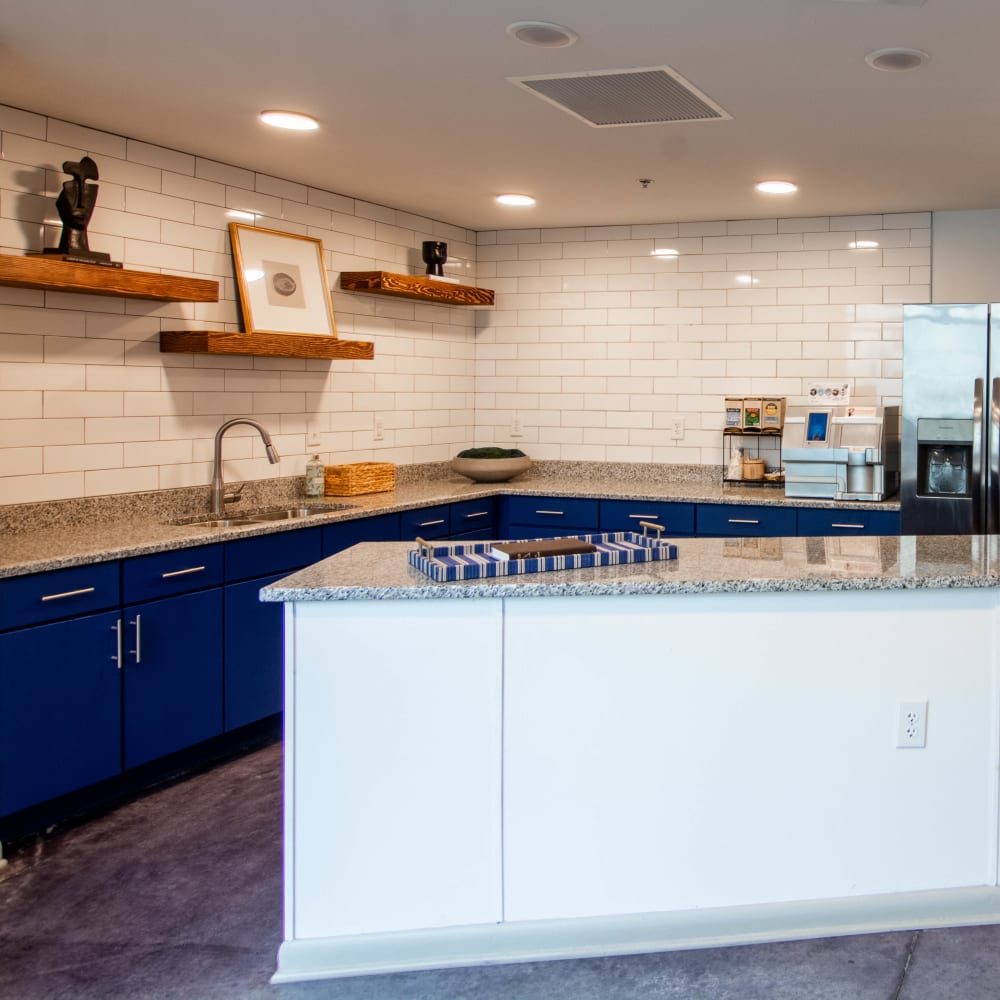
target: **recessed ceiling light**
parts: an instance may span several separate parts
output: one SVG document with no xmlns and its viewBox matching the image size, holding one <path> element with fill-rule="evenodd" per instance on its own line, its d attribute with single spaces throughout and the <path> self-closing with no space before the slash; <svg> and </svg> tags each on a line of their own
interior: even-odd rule
<svg viewBox="0 0 1000 1000">
<path fill-rule="evenodd" d="M 575 43 L 579 37 L 577 33 L 563 26 L 554 23 L 542 21 L 516 21 L 506 27 L 507 33 L 524 44 L 539 47 L 566 47 Z"/>
<path fill-rule="evenodd" d="M 930 55 L 922 50 L 896 47 L 872 51 L 865 56 L 865 62 L 872 68 L 877 70 L 893 72 L 912 70 L 919 67 L 929 60 Z"/>
<path fill-rule="evenodd" d="M 680 252 L 673 248 L 657 248 L 651 251 L 651 255 L 656 257 L 669 259 L 678 257 Z"/>
<path fill-rule="evenodd" d="M 264 110 L 259 115 L 260 121 L 271 126 L 288 130 L 311 131 L 320 128 L 317 120 L 307 115 L 295 112 L 274 110 Z"/>
<path fill-rule="evenodd" d="M 532 206 L 536 204 L 536 199 L 528 195 L 522 194 L 509 193 L 497 195 L 495 200 L 501 204 L 509 206 Z"/>
<path fill-rule="evenodd" d="M 765 180 L 756 184 L 756 189 L 762 193 L 773 194 L 790 194 L 796 192 L 798 189 L 797 185 L 792 182 L 784 180 Z"/>
</svg>

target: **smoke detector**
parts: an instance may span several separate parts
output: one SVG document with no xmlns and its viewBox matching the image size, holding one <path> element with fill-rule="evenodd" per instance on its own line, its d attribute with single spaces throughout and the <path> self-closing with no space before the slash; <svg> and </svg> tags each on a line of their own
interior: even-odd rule
<svg viewBox="0 0 1000 1000">
<path fill-rule="evenodd" d="M 730 119 L 730 114 L 668 66 L 646 68 L 607 70 L 540 76 L 507 78 L 514 84 L 594 127 L 607 127 Z"/>
</svg>

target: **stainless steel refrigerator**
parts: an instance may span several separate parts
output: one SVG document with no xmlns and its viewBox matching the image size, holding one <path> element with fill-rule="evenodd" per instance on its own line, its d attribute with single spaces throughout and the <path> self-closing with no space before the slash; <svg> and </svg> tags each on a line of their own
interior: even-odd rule
<svg viewBox="0 0 1000 1000">
<path fill-rule="evenodd" d="M 970 304 L 904 306 L 902 427 L 901 436 L 901 529 L 903 534 L 983 534 L 1000 532 L 1000 305 Z"/>
</svg>

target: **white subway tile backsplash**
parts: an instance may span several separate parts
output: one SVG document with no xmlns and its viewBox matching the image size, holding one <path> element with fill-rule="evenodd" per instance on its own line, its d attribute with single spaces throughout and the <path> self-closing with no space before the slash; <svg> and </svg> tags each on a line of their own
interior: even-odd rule
<svg viewBox="0 0 1000 1000">
<path fill-rule="evenodd" d="M 225 164 L 0 107 L 4 160 L 0 165 L 0 245 L 16 253 L 41 240 L 64 161 L 101 146 L 101 201 L 91 225 L 92 241 L 135 268 L 216 277 L 223 293 L 219 304 L 165 303 L 0 289 L 0 446 L 24 452 L 49 448 L 60 473 L 17 471 L 0 482 L 0 502 L 205 484 L 210 476 L 211 441 L 220 421 L 243 412 L 265 421 L 288 454 L 279 468 L 271 468 L 250 437 L 233 439 L 232 474 L 251 479 L 301 473 L 307 421 L 319 421 L 323 445 L 350 460 L 442 461 L 470 439 L 523 445 L 536 458 L 721 463 L 719 396 L 744 391 L 801 396 L 803 380 L 842 370 L 868 398 L 899 397 L 901 302 L 927 300 L 930 277 L 930 213 L 780 220 L 764 219 L 471 232 L 459 226 Z M 254 212 L 257 225 L 323 240 L 339 335 L 376 341 L 374 363 L 158 354 L 160 328 L 238 328 L 239 314 L 228 236 L 229 208 Z M 451 273 L 498 290 L 498 309 L 473 311 L 345 293 L 337 288 L 338 271 L 380 268 L 422 273 L 419 244 L 430 237 L 449 240 Z M 682 442 L 664 441 L 665 420 L 682 412 L 688 429 Z M 855 239 L 877 240 L 881 248 L 866 256 L 847 247 Z M 388 429 L 385 443 L 371 438 L 376 411 Z M 651 250 L 670 245 L 681 253 L 674 261 L 652 257 Z M 527 433 L 515 442 L 508 435 L 515 410 Z M 54 244 L 60 227 L 53 217 L 43 235 Z"/>
</svg>

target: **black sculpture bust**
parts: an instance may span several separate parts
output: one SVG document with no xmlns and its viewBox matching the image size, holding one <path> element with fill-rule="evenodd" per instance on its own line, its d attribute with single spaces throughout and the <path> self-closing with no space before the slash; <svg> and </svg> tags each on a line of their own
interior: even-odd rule
<svg viewBox="0 0 1000 1000">
<path fill-rule="evenodd" d="M 87 233 L 87 229 L 95 207 L 99 188 L 95 182 L 99 179 L 97 164 L 88 156 L 84 156 L 79 162 L 65 161 L 62 169 L 73 178 L 64 182 L 56 206 L 63 224 L 63 229 L 58 247 L 44 249 L 46 254 L 59 254 L 80 261 L 85 260 L 97 263 L 110 261 L 110 254 L 90 250 Z"/>
</svg>

